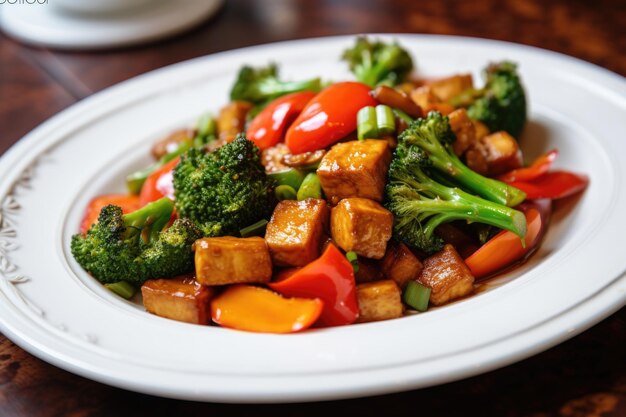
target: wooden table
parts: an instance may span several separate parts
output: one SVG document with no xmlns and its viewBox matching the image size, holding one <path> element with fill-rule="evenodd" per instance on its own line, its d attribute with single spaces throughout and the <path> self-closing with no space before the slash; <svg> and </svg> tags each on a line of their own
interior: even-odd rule
<svg viewBox="0 0 626 417">
<path fill-rule="evenodd" d="M 306 1 L 274 0 L 270 1 L 228 0 L 217 16 L 191 32 L 157 44 L 116 51 L 68 53 L 24 46 L 0 34 L 0 154 L 45 119 L 90 94 L 141 73 L 179 61 L 224 50 L 262 43 L 307 37 L 368 32 L 436 33 L 491 38 L 533 45 L 572 55 L 626 75 L 626 8 L 623 1 L 598 0 L 522 1 L 483 0 L 479 1 L 346 0 Z M 337 410 L 363 416 L 384 415 L 456 416 L 463 415 L 526 417 L 567 416 L 626 416 L 626 309 L 622 309 L 593 328 L 551 350 L 511 366 L 466 380 L 412 392 L 347 401 L 271 406 L 202 404 L 157 398 L 109 387 L 68 373 L 36 359 L 0 335 L 0 416 L 108 416 L 131 415 L 172 416 L 243 415 L 254 414 L 258 416 L 284 414 L 307 416 L 327 415 Z"/>
</svg>

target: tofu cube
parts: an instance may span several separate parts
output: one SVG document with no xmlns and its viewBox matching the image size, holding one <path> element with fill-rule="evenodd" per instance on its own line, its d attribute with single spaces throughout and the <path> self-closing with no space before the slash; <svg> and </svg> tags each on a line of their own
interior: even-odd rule
<svg viewBox="0 0 626 417">
<path fill-rule="evenodd" d="M 485 136 L 481 140 L 486 150 L 486 160 L 488 168 L 488 175 L 492 176 L 499 175 L 508 171 L 522 167 L 522 153 L 516 140 L 511 135 L 504 131 L 500 131 Z"/>
<path fill-rule="evenodd" d="M 471 74 L 460 74 L 431 81 L 428 85 L 432 93 L 440 100 L 444 102 L 447 102 L 461 93 L 466 90 L 473 87 L 473 80 Z"/>
<path fill-rule="evenodd" d="M 403 316 L 403 305 L 401 299 L 401 291 L 395 282 L 391 280 L 383 280 L 381 281 L 372 282 L 357 285 L 356 289 L 359 312 L 359 316 L 356 322 L 370 322 L 397 318 Z"/>
<path fill-rule="evenodd" d="M 226 236 L 222 237 L 204 238 L 196 241 L 194 245 L 195 255 L 196 279 L 203 285 L 220 285 L 242 283 L 264 283 L 270 281 L 272 274 L 272 263 L 267 245 L 263 239 L 259 237 L 241 238 Z"/>
<path fill-rule="evenodd" d="M 358 271 L 355 271 L 355 280 L 357 284 L 369 282 L 383 280 L 383 275 L 380 266 L 380 262 L 376 260 L 368 259 L 364 257 L 359 257 L 357 260 L 358 267 Z"/>
<path fill-rule="evenodd" d="M 406 286 L 409 281 L 416 279 L 423 269 L 423 264 L 411 251 L 405 244 L 393 240 L 388 246 L 387 250 L 381 264 L 382 271 L 385 278 L 393 280 L 402 289 Z"/>
<path fill-rule="evenodd" d="M 338 246 L 346 251 L 354 251 L 358 255 L 374 259 L 381 259 L 385 254 L 387 243 L 392 234 L 393 214 L 376 202 L 365 198 L 347 198 L 340 201 L 331 211 L 331 236 Z"/>
<path fill-rule="evenodd" d="M 323 158 L 317 171 L 324 192 L 333 204 L 344 198 L 355 197 L 368 198 L 377 201 L 383 201 L 385 182 L 391 159 L 391 154 L 388 142 L 384 140 L 368 139 L 361 141 L 352 141 L 336 144 L 330 150 Z"/>
<path fill-rule="evenodd" d="M 271 219 L 267 226 L 265 238 L 270 251 L 272 261 L 279 266 L 304 266 L 319 257 L 320 251 L 328 221 L 329 213 L 325 200 L 311 198 L 302 201 L 286 200 L 279 202 L 274 211 Z"/>
<path fill-rule="evenodd" d="M 466 109 L 457 109 L 449 114 L 448 116 L 451 128 L 457 138 L 452 145 L 454 151 L 457 156 L 461 156 L 476 140 L 476 134 L 474 125 L 467 115 Z"/>
<path fill-rule="evenodd" d="M 144 306 L 148 312 L 163 317 L 184 322 L 198 324 L 208 324 L 211 316 L 210 313 L 209 303 L 214 294 L 214 289 L 200 284 L 195 280 L 193 276 L 182 276 L 170 279 L 163 279 L 149 280 L 144 283 L 141 288 Z"/>
<path fill-rule="evenodd" d="M 441 305 L 453 300 L 467 295 L 473 292 L 473 288 L 474 278 L 466 264 L 452 245 L 446 244 L 442 250 L 425 259 L 423 263 L 424 267 L 421 273 L 418 277 L 418 281 L 431 289 L 430 303 L 434 305 Z"/>
</svg>

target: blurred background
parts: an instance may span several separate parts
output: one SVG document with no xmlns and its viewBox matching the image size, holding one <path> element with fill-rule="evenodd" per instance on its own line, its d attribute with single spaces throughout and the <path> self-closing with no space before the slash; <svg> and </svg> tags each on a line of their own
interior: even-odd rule
<svg viewBox="0 0 626 417">
<path fill-rule="evenodd" d="M 0 0 L 0 125 L 0 155 L 26 133 L 57 112 L 98 91 L 139 74 L 180 61 L 217 52 L 264 43 L 311 37 L 363 33 L 412 33 L 458 35 L 503 40 L 545 48 L 588 61 L 626 76 L 626 3 L 622 0 L 520 0 L 432 1 L 400 0 L 229 0 L 222 1 L 170 0 L 96 1 L 80 0 Z M 244 415 L 295 414 L 305 416 L 349 411 L 363 416 L 409 413 L 431 416 L 481 415 L 486 416 L 626 416 L 626 309 L 621 310 L 595 327 L 556 348 L 512 366 L 466 380 L 419 391 L 357 400 L 301 405 L 269 406 L 234 406 L 190 403 L 149 397 L 105 386 L 70 374 L 34 358 L 0 335 L 0 415 L 9 416 L 205 415 L 210 412 Z M 135 25 L 129 32 L 126 23 Z"/>
</svg>

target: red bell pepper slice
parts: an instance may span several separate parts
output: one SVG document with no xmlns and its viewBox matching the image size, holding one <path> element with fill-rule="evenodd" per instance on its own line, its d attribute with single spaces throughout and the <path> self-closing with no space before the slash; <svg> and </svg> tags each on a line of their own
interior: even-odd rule
<svg viewBox="0 0 626 417">
<path fill-rule="evenodd" d="M 538 157 L 530 166 L 512 170 L 496 178 L 502 181 L 508 183 L 516 181 L 530 181 L 547 174 L 558 155 L 558 149 L 554 149 Z"/>
<path fill-rule="evenodd" d="M 335 143 L 356 129 L 357 125 L 357 112 L 364 107 L 377 105 L 377 101 L 369 95 L 370 89 L 367 85 L 356 82 L 339 82 L 331 85 L 316 95 L 306 106 L 287 131 L 285 142 L 292 153 L 296 154 L 314 151 L 325 148 Z"/>
<path fill-rule="evenodd" d="M 173 171 L 180 160 L 179 156 L 164 165 L 149 176 L 144 183 L 139 196 L 141 207 L 151 202 L 167 197 L 174 200 Z"/>
<path fill-rule="evenodd" d="M 269 283 L 270 288 L 286 296 L 292 297 L 315 298 L 322 299 L 324 306 L 321 315 L 317 323 L 322 326 L 333 326 L 351 324 L 357 319 L 359 312 L 356 295 L 356 287 L 353 266 L 346 258 L 333 244 L 329 244 L 326 249 L 320 257 L 302 268 L 285 273 L 282 280 Z"/>
<path fill-rule="evenodd" d="M 117 194 L 110 194 L 96 197 L 91 200 L 86 209 L 79 229 L 79 233 L 85 233 L 97 222 L 101 209 L 109 204 L 121 207 L 124 214 L 132 212 L 140 208 L 140 204 L 139 197 L 135 195 Z"/>
<path fill-rule="evenodd" d="M 252 141 L 262 150 L 275 145 L 283 139 L 286 129 L 302 111 L 306 105 L 317 93 L 307 91 L 289 94 L 279 98 L 271 102 L 251 121 L 246 133 L 247 138 Z"/>
<path fill-rule="evenodd" d="M 527 224 L 527 230 L 523 246 L 520 237 L 505 229 L 492 238 L 466 259 L 465 261 L 475 278 L 484 278 L 525 259 L 537 248 L 545 232 L 549 218 L 551 207 L 550 200 L 540 200 L 534 203 L 527 202 L 517 207 L 525 213 Z"/>
<path fill-rule="evenodd" d="M 566 171 L 554 171 L 543 175 L 531 181 L 514 181 L 509 184 L 525 192 L 529 200 L 548 198 L 553 199 L 557 199 L 567 197 L 577 193 L 585 189 L 589 182 L 589 178 L 585 175 L 578 174 Z"/>
</svg>

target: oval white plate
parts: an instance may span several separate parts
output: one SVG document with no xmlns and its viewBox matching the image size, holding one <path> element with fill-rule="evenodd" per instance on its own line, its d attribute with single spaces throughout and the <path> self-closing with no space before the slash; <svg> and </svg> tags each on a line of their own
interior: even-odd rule
<svg viewBox="0 0 626 417">
<path fill-rule="evenodd" d="M 530 122 L 522 140 L 529 158 L 555 146 L 561 151 L 558 165 L 590 175 L 591 184 L 582 197 L 560 204 L 542 249 L 525 265 L 499 280 L 510 282 L 444 308 L 396 320 L 287 335 L 261 335 L 180 323 L 149 315 L 138 305 L 115 297 L 81 270 L 69 255 L 69 237 L 76 231 L 83 208 L 93 195 L 122 190 L 124 174 L 147 163 L 150 143 L 172 129 L 191 124 L 202 111 L 215 111 L 227 101 L 227 92 L 241 64 L 278 61 L 286 78 L 301 79 L 317 75 L 336 80 L 350 77 L 339 56 L 353 41 L 353 37 L 314 39 L 249 48 L 196 59 L 143 75 L 88 98 L 44 123 L 13 147 L 0 161 L 0 199 L 3 217 L 0 232 L 0 325 L 2 332 L 31 353 L 69 371 L 119 387 L 168 397 L 228 402 L 281 402 L 345 398 L 405 390 L 436 384 L 477 374 L 525 358 L 579 333 L 621 307 L 626 299 L 626 279 L 620 278 L 626 268 L 623 239 L 626 229 L 624 180 L 626 176 L 626 82 L 621 77 L 575 59 L 537 49 L 493 41 L 447 37 L 399 35 L 395 37 L 413 53 L 421 74 L 433 76 L 471 70 L 477 78 L 487 62 L 508 58 L 518 63 L 530 97 Z"/>
</svg>

